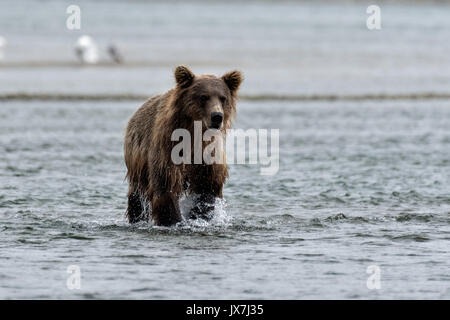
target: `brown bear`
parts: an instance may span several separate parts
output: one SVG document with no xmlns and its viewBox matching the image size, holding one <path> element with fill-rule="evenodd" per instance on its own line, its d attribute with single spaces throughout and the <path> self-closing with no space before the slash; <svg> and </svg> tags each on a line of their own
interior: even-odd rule
<svg viewBox="0 0 450 320">
<path fill-rule="evenodd" d="M 195 121 L 202 121 L 202 132 L 211 127 L 224 133 L 230 126 L 236 111 L 237 92 L 243 79 L 241 72 L 237 71 L 228 72 L 221 77 L 210 75 L 195 75 L 187 66 L 178 66 L 175 71 L 176 87 L 163 94 L 152 97 L 137 110 L 129 121 L 126 130 L 124 145 L 125 162 L 128 170 L 126 176 L 129 183 L 127 217 L 130 223 L 149 219 L 148 210 L 151 204 L 151 217 L 156 225 L 169 226 L 181 221 L 181 216 L 178 201 L 182 193 L 198 195 L 196 204 L 190 212 L 190 217 L 207 217 L 213 208 L 216 198 L 222 198 L 222 189 L 228 174 L 226 162 L 209 164 L 174 164 L 171 158 L 171 152 L 177 142 L 170 140 L 174 129 L 186 129 L 193 135 Z"/>
</svg>

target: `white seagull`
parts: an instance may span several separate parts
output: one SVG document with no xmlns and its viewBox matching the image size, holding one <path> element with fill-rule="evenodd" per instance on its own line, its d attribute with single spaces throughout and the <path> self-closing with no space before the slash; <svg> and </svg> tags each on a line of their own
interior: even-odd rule
<svg viewBox="0 0 450 320">
<path fill-rule="evenodd" d="M 4 37 L 0 36 L 0 60 L 3 60 L 4 56 L 4 48 L 6 47 L 7 43 L 6 39 Z"/>
<path fill-rule="evenodd" d="M 98 62 L 99 58 L 98 50 L 97 46 L 90 36 L 86 35 L 82 35 L 84 36 L 79 37 L 75 45 L 75 52 L 78 58 L 82 63 L 89 64 L 95 64 Z"/>
</svg>

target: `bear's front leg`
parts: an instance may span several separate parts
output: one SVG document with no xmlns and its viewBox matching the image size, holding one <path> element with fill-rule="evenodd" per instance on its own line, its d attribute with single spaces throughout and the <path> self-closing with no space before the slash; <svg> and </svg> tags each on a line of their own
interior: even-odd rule
<svg viewBox="0 0 450 320">
<path fill-rule="evenodd" d="M 148 220 L 148 216 L 146 211 L 143 205 L 143 201 L 141 196 L 140 193 L 132 190 L 130 190 L 128 197 L 128 205 L 126 214 L 128 219 L 130 223 L 135 223 L 144 220 Z"/>
<path fill-rule="evenodd" d="M 189 218 L 192 219 L 196 219 L 200 218 L 205 220 L 209 220 L 213 217 L 210 216 L 214 209 L 215 198 L 217 198 L 212 194 L 201 194 L 190 211 Z"/>
<path fill-rule="evenodd" d="M 160 195 L 154 195 L 152 199 L 152 217 L 156 225 L 163 226 L 170 226 L 175 224 L 181 221 L 181 216 L 178 204 L 178 197 L 171 193 L 167 192 Z"/>
</svg>

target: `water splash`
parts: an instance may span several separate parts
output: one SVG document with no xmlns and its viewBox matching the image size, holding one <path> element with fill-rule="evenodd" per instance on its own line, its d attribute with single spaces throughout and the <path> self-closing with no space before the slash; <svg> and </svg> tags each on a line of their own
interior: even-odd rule
<svg viewBox="0 0 450 320">
<path fill-rule="evenodd" d="M 200 227 L 203 228 L 211 226 L 218 227 L 229 227 L 232 223 L 232 216 L 227 213 L 226 208 L 227 204 L 225 199 L 216 198 L 214 205 L 214 210 L 208 214 L 208 219 L 196 218 L 198 219 L 192 219 L 188 218 L 189 212 L 194 206 L 199 196 L 200 195 L 193 195 L 183 196 L 180 200 L 180 209 L 182 216 L 183 220 L 180 224 L 184 227 L 192 227 L 196 228 Z"/>
</svg>

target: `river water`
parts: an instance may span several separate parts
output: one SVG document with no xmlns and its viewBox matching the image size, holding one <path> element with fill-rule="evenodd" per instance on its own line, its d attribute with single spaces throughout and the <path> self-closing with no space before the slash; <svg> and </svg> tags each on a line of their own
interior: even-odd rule
<svg viewBox="0 0 450 320">
<path fill-rule="evenodd" d="M 450 6 L 445 3 L 382 3 L 382 30 L 368 31 L 365 25 L 367 4 L 348 2 L 252 2 L 245 4 L 212 2 L 160 3 L 79 1 L 82 12 L 82 31 L 65 30 L 65 4 L 58 1 L 3 1 L 0 5 L 0 34 L 9 40 L 0 66 L 0 151 L 0 298 L 55 299 L 221 299 L 450 299 L 450 100 L 428 98 L 427 93 L 450 94 Z M 172 68 L 181 63 L 189 64 L 195 72 L 221 73 L 238 67 L 246 75 L 241 94 L 254 98 L 261 95 L 300 96 L 299 100 L 266 99 L 241 99 L 234 128 L 280 129 L 279 171 L 273 176 L 260 175 L 259 165 L 230 165 L 230 177 L 224 188 L 224 202 L 219 202 L 212 221 L 186 221 L 173 228 L 154 227 L 151 223 L 127 224 L 125 217 L 127 187 L 123 157 L 123 136 L 126 122 L 143 101 L 85 100 L 28 100 L 4 98 L 6 94 L 32 93 L 85 95 L 106 94 L 151 95 L 173 87 Z M 101 48 L 101 65 L 78 66 L 72 48 L 77 36 L 88 32 Z M 125 58 L 125 65 L 110 65 L 104 47 L 111 42 L 117 43 Z M 80 270 L 80 289 L 72 289 L 69 270 Z M 364 99 L 370 94 L 389 95 L 394 99 Z M 336 94 L 336 101 L 319 97 Z M 182 209 L 189 205 L 189 199 L 182 199 Z M 309 95 L 319 96 L 313 100 L 300 98 Z"/>
</svg>

